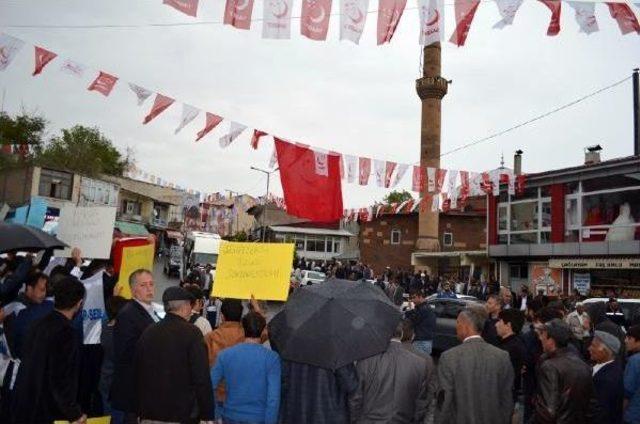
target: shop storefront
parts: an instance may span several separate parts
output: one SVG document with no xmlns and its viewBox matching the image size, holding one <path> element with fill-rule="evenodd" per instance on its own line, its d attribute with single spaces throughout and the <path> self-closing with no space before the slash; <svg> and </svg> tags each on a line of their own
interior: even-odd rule
<svg viewBox="0 0 640 424">
<path fill-rule="evenodd" d="M 577 289 L 583 294 L 588 294 L 593 297 L 607 297 L 640 298 L 640 257 L 632 258 L 579 258 L 553 259 L 549 261 L 550 266 L 568 271 L 571 290 Z"/>
</svg>

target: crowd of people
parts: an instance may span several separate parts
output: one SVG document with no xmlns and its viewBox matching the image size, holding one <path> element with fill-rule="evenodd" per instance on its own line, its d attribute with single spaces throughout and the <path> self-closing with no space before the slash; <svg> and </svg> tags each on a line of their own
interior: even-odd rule
<svg viewBox="0 0 640 424">
<path fill-rule="evenodd" d="M 333 370 L 283 359 L 270 342 L 264 306 L 255 300 L 224 299 L 219 302 L 219 319 L 209 320 L 204 316 L 207 292 L 196 278 L 162 292 L 163 318 L 152 305 L 156 290 L 152 271 L 140 268 L 128 276 L 132 297 L 129 301 L 113 293 L 116 279 L 109 261 L 94 261 L 85 266 L 77 249 L 69 260 L 52 268 L 48 264 L 52 252 L 46 252 L 37 264 L 33 256 L 8 255 L 0 266 L 0 293 L 3 348 L 0 372 L 3 376 L 0 397 L 0 422 L 12 423 L 50 423 L 57 419 L 84 424 L 89 416 L 110 415 L 113 423 L 430 423 L 640 423 L 640 325 L 626 321 L 615 301 L 585 305 L 576 294 L 564 299 L 530 294 L 525 285 L 518 294 L 488 282 L 459 285 L 459 281 L 388 272 L 376 279 L 365 265 L 323 264 L 328 274 L 353 280 L 371 277 L 396 306 L 407 291 L 412 306 L 398 323 L 385 351 Z M 460 344 L 443 352 L 437 361 L 432 360 L 432 346 L 438 320 L 426 297 L 433 293 L 452 298 L 461 293 L 473 293 L 486 302 L 472 301 L 457 315 L 455 331 Z M 81 280 L 101 271 L 107 312 L 99 345 L 83 345 L 81 308 L 87 292 Z"/>
</svg>

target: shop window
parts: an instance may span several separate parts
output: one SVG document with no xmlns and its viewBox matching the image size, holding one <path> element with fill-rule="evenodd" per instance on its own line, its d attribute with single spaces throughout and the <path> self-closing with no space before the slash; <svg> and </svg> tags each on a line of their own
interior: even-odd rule
<svg viewBox="0 0 640 424">
<path fill-rule="evenodd" d="M 519 279 L 527 279 L 528 277 L 528 265 L 524 264 L 516 264 L 510 266 L 510 278 Z"/>
<path fill-rule="evenodd" d="M 570 182 L 565 184 L 565 193 L 568 194 L 574 194 L 579 192 L 580 185 L 579 182 L 575 181 L 577 182 Z"/>
<path fill-rule="evenodd" d="M 296 238 L 295 241 L 295 249 L 299 251 L 303 251 L 305 247 L 305 242 L 304 238 Z"/>
<path fill-rule="evenodd" d="M 510 237 L 506 234 L 502 234 L 498 236 L 498 244 L 508 244 L 508 239 Z"/>
<path fill-rule="evenodd" d="M 580 241 L 579 230 L 567 230 L 569 231 L 565 231 L 564 243 L 565 242 L 569 243 L 574 242 L 578 242 Z"/>
<path fill-rule="evenodd" d="M 623 241 L 640 240 L 640 189 L 600 193 L 582 196 L 582 213 L 583 241 Z"/>
<path fill-rule="evenodd" d="M 523 193 L 517 196 L 513 195 L 510 196 L 511 201 L 525 200 L 530 199 L 537 199 L 539 196 L 539 191 L 538 187 L 526 187 Z"/>
<path fill-rule="evenodd" d="M 542 186 L 544 187 L 540 187 L 540 194 L 542 198 L 549 197 L 551 197 L 551 186 Z"/>
<path fill-rule="evenodd" d="M 73 174 L 66 172 L 57 171 L 43 168 L 41 171 L 39 185 L 39 195 L 41 196 L 66 200 L 71 200 L 71 196 L 73 183 Z"/>
<path fill-rule="evenodd" d="M 401 231 L 397 229 L 395 229 L 391 231 L 391 244 L 396 244 L 394 245 L 400 244 L 401 240 Z"/>
<path fill-rule="evenodd" d="M 540 234 L 540 244 L 546 244 L 551 242 L 551 232 L 549 231 L 542 231 Z"/>
<path fill-rule="evenodd" d="M 530 202 L 511 204 L 511 231 L 518 231 L 537 230 L 538 224 L 537 201 L 535 202 Z"/>
<path fill-rule="evenodd" d="M 538 244 L 538 232 L 532 232 L 530 233 L 519 233 L 510 235 L 510 244 Z"/>
<path fill-rule="evenodd" d="M 540 216 L 541 222 L 541 228 L 551 228 L 551 202 L 546 201 L 542 201 L 541 204 L 541 212 Z"/>
<path fill-rule="evenodd" d="M 341 243 L 339 240 L 335 240 L 334 238 L 333 245 L 334 249 L 333 252 L 336 253 L 341 253 Z"/>
<path fill-rule="evenodd" d="M 577 228 L 580 224 L 579 219 L 578 198 L 567 198 L 565 202 L 565 224 L 567 228 Z"/>
<path fill-rule="evenodd" d="M 443 244 L 445 247 L 449 247 L 453 246 L 453 234 L 449 232 L 445 232 L 444 234 L 443 232 Z"/>
<path fill-rule="evenodd" d="M 123 206 L 122 213 L 128 215 L 140 215 L 141 211 L 141 204 L 138 202 L 126 200 L 123 201 Z"/>
</svg>

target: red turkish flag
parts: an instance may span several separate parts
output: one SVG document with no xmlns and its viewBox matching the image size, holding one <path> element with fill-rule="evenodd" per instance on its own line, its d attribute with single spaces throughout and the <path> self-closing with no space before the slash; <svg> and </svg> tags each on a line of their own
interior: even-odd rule
<svg viewBox="0 0 640 424">
<path fill-rule="evenodd" d="M 480 0 L 459 0 L 455 2 L 454 10 L 455 8 L 456 28 L 449 41 L 459 46 L 464 46 L 472 22 L 477 9 L 480 3 Z"/>
<path fill-rule="evenodd" d="M 35 46 L 35 69 L 32 75 L 35 76 L 41 73 L 44 67 L 57 56 L 57 54 L 47 50 L 38 46 Z"/>
<path fill-rule="evenodd" d="M 417 166 L 413 166 L 412 181 L 412 189 L 413 191 L 421 193 L 424 187 L 424 183 L 423 168 L 419 166 L 415 165 Z"/>
<path fill-rule="evenodd" d="M 316 155 L 314 151 L 308 148 L 287 142 L 274 137 L 280 171 L 280 178 L 288 213 L 295 216 L 308 219 L 317 222 L 333 222 L 338 220 L 342 217 L 343 206 L 339 165 L 339 156 L 327 153 L 327 165 L 328 171 L 326 176 L 316 173 Z"/>
<path fill-rule="evenodd" d="M 175 100 L 169 97 L 159 94 L 157 94 L 152 107 L 148 115 L 144 119 L 143 124 L 147 124 L 156 117 L 169 107 Z"/>
<path fill-rule="evenodd" d="M 621 3 L 606 3 L 609 9 L 612 18 L 616 20 L 622 34 L 625 35 L 632 32 L 640 33 L 640 25 L 633 12 L 627 4 Z"/>
<path fill-rule="evenodd" d="M 391 178 L 397 164 L 395 162 L 387 161 L 385 167 L 385 171 L 384 186 L 385 188 L 389 188 L 391 183 Z"/>
<path fill-rule="evenodd" d="M 115 85 L 118 78 L 114 76 L 101 71 L 100 71 L 98 75 L 88 88 L 89 91 L 96 91 L 108 97 L 110 93 Z"/>
<path fill-rule="evenodd" d="M 377 34 L 377 44 L 379 45 L 390 42 L 394 34 L 398 24 L 401 18 L 406 5 L 406 0 L 380 0 L 378 9 Z"/>
<path fill-rule="evenodd" d="M 206 122 L 205 126 L 202 130 L 197 133 L 196 141 L 198 141 L 215 128 L 219 124 L 223 121 L 223 118 L 217 115 L 207 112 L 206 115 Z"/>
<path fill-rule="evenodd" d="M 254 129 L 253 135 L 250 143 L 251 147 L 255 150 L 259 149 L 258 148 L 259 141 L 261 137 L 268 135 L 266 132 L 256 129 Z"/>
<path fill-rule="evenodd" d="M 547 36 L 554 36 L 559 34 L 560 30 L 561 0 L 539 0 L 549 8 L 552 14 L 547 32 Z"/>
<path fill-rule="evenodd" d="M 331 11 L 332 0 L 303 0 L 302 4 L 301 21 L 301 34 L 306 37 L 313 40 L 325 40 L 327 36 Z"/>
<path fill-rule="evenodd" d="M 359 185 L 367 185 L 368 183 L 371 172 L 371 158 L 359 157 Z"/>
<path fill-rule="evenodd" d="M 460 209 L 463 209 L 464 205 L 465 204 L 470 192 L 470 186 L 469 171 L 459 171 L 460 178 L 461 182 L 460 195 L 458 201 Z"/>
<path fill-rule="evenodd" d="M 198 0 L 163 0 L 163 4 L 168 5 L 181 12 L 190 16 L 196 17 L 197 13 L 198 5 Z"/>
<path fill-rule="evenodd" d="M 248 30 L 251 25 L 251 19 L 254 2 L 254 0 L 227 0 L 224 13 L 224 19 L 223 23 L 226 25 L 230 25 L 236 28 Z"/>
<path fill-rule="evenodd" d="M 446 174 L 447 174 L 447 170 L 445 169 L 437 169 L 436 172 L 436 178 L 435 185 L 436 193 L 441 193 L 442 191 L 443 186 Z"/>
</svg>

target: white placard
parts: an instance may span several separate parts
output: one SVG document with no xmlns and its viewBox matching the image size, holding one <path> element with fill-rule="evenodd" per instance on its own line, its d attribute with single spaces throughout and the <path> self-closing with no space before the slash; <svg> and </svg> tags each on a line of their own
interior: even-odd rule
<svg viewBox="0 0 640 424">
<path fill-rule="evenodd" d="M 56 252 L 55 256 L 64 257 L 69 257 L 71 253 L 71 248 L 77 247 L 82 251 L 82 257 L 96 259 L 105 259 L 110 257 L 110 253 L 112 242 L 116 211 L 116 207 L 101 207 L 97 206 L 85 207 L 78 207 L 69 205 L 62 208 L 60 215 L 57 233 L 57 237 L 71 247 L 66 249 L 61 253 Z"/>
</svg>

